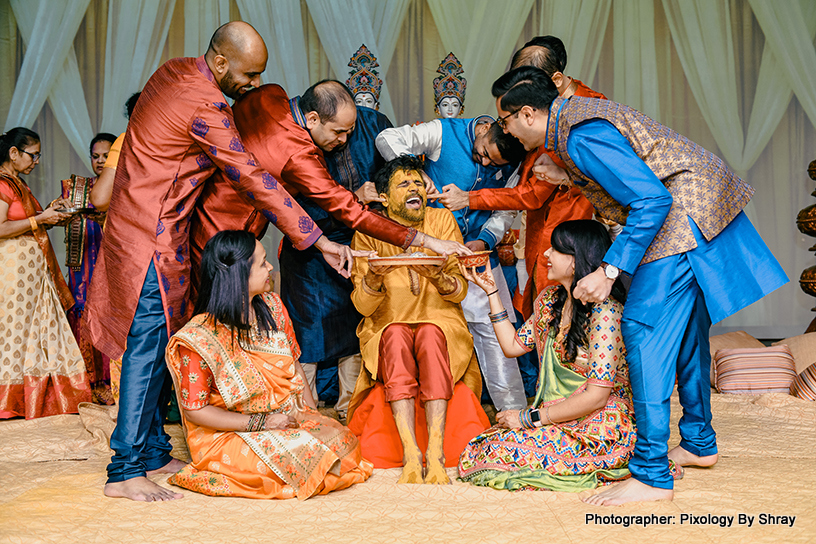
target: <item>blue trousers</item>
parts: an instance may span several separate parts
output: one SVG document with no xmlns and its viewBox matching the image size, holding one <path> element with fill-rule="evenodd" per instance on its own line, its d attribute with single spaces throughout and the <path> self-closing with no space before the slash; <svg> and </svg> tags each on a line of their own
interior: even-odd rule
<svg viewBox="0 0 816 544">
<path fill-rule="evenodd" d="M 677 378 L 679 398 L 684 412 L 679 424 L 682 447 L 695 455 L 704 456 L 717 453 L 716 436 L 711 425 L 709 328 L 712 322 L 702 293 L 686 254 L 680 254 L 639 266 L 632 287 L 642 292 L 635 292 L 631 306 L 627 302 L 622 321 L 622 332 L 627 351 L 627 360 L 637 426 L 637 440 L 629 468 L 636 479 L 653 487 L 673 489 L 673 480 L 668 470 L 668 441 L 670 437 L 670 398 Z M 649 298 L 647 315 L 641 312 L 646 309 L 638 303 L 640 295 Z"/>
<path fill-rule="evenodd" d="M 107 468 L 108 482 L 118 482 L 145 475 L 146 471 L 158 469 L 171 461 L 171 445 L 163 427 L 164 412 L 168 403 L 170 378 L 164 356 L 168 340 L 166 321 L 158 279 L 154 265 L 151 263 L 144 282 L 138 305 L 127 340 L 127 348 L 122 361 L 119 408 L 117 425 L 111 437 L 111 447 L 115 452 Z"/>
</svg>

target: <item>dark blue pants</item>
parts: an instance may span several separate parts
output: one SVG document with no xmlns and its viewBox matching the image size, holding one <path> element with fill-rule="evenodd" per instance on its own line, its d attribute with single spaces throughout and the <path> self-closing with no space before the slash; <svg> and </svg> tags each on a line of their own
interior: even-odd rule
<svg viewBox="0 0 816 544">
<path fill-rule="evenodd" d="M 145 475 L 146 471 L 158 469 L 171 461 L 169 437 L 163 429 L 164 414 L 169 398 L 170 376 L 165 364 L 165 351 L 168 341 L 167 327 L 159 284 L 155 268 L 151 262 L 144 282 L 138 305 L 127 340 L 127 348 L 122 361 L 119 407 L 117 425 L 111 437 L 111 447 L 115 452 L 107 469 L 109 482 L 118 482 Z"/>
</svg>

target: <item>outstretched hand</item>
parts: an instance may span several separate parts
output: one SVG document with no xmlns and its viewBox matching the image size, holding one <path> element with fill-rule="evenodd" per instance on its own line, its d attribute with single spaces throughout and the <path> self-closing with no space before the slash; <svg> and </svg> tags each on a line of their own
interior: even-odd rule
<svg viewBox="0 0 816 544">
<path fill-rule="evenodd" d="M 449 184 L 443 187 L 443 192 L 439 198 L 439 201 L 446 207 L 452 211 L 456 211 L 469 206 L 470 204 L 469 192 L 463 191 L 453 184 Z"/>
<path fill-rule="evenodd" d="M 376 252 L 353 250 L 348 246 L 333 242 L 322 236 L 313 244 L 317 249 L 321 251 L 326 262 L 342 276 L 345 278 L 350 278 L 354 257 L 368 257 L 375 256 Z"/>
<path fill-rule="evenodd" d="M 354 193 L 363 204 L 368 204 L 371 202 L 385 202 L 385 199 L 379 196 L 374 183 L 370 181 L 365 181 Z"/>
<path fill-rule="evenodd" d="M 426 196 L 427 200 L 437 199 L 442 195 L 437 189 L 433 181 L 424 171 L 420 171 L 421 176 L 425 184 Z"/>
<path fill-rule="evenodd" d="M 446 257 L 453 254 L 464 255 L 469 255 L 474 252 L 464 245 L 456 241 L 442 240 L 420 233 L 424 238 L 424 247 L 429 249 L 442 256 Z"/>
<path fill-rule="evenodd" d="M 468 268 L 459 263 L 459 268 L 463 276 L 469 281 L 474 283 L 483 289 L 487 293 L 491 293 L 496 290 L 496 286 L 495 279 L 489 266 L 484 266 L 484 272 L 477 272 L 477 267 L 476 266 Z"/>
</svg>

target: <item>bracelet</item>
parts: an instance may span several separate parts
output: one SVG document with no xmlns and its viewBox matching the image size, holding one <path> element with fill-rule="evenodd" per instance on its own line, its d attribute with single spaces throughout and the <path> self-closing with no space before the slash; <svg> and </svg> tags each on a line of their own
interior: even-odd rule
<svg viewBox="0 0 816 544">
<path fill-rule="evenodd" d="M 28 217 L 29 222 L 31 227 L 32 232 L 36 231 L 38 228 L 38 224 L 34 218 L 35 217 Z"/>
<path fill-rule="evenodd" d="M 554 424 L 554 423 L 550 417 L 549 414 L 549 408 L 550 406 L 549 405 L 545 407 L 545 416 L 547 420 L 547 424 L 550 425 Z"/>
<path fill-rule="evenodd" d="M 489 297 L 499 292 L 499 290 L 497 289 L 492 292 L 488 293 L 487 292 L 487 297 Z"/>
<path fill-rule="evenodd" d="M 251 414 L 246 428 L 246 432 L 258 432 L 264 430 L 268 413 L 255 413 Z"/>
<path fill-rule="evenodd" d="M 488 315 L 490 319 L 491 323 L 495 324 L 509 319 L 507 310 L 502 310 L 502 311 L 494 314 L 490 312 Z"/>
</svg>

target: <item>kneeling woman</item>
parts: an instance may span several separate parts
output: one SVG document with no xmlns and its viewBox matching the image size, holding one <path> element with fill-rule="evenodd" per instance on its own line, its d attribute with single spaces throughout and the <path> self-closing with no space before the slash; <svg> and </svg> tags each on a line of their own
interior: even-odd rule
<svg viewBox="0 0 816 544">
<path fill-rule="evenodd" d="M 500 412 L 497 416 L 497 425 L 471 440 L 460 457 L 459 470 L 461 478 L 474 484 L 512 490 L 536 488 L 557 491 L 578 491 L 630 476 L 627 466 L 637 437 L 620 324 L 625 293 L 619 281 L 615 283 L 611 296 L 602 303 L 585 305 L 571 295 L 578 280 L 599 268 L 611 241 L 604 227 L 596 221 L 582 220 L 562 223 L 555 228 L 551 237 L 552 248 L 544 254 L 548 259 L 548 278 L 562 284 L 544 289 L 535 300 L 533 314 L 518 331 L 514 331 L 495 289 L 490 270 L 477 274 L 475 269 L 463 270 L 467 278 L 488 292 L 494 330 L 506 357 L 517 357 L 536 348 L 540 361 L 539 382 L 533 408 Z"/>
<path fill-rule="evenodd" d="M 172 337 L 167 348 L 167 358 L 176 386 L 192 462 L 168 480 L 172 484 L 209 495 L 237 496 L 253 498 L 304 498 L 345 488 L 364 481 L 372 474 L 373 466 L 361 457 L 359 441 L 345 426 L 318 413 L 298 359 L 300 351 L 287 313 L 277 295 L 268 292 L 270 267 L 263 246 L 250 234 L 243 231 L 225 231 L 217 234 L 206 245 L 202 256 L 199 295 L 194 318 Z"/>
</svg>

